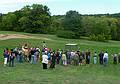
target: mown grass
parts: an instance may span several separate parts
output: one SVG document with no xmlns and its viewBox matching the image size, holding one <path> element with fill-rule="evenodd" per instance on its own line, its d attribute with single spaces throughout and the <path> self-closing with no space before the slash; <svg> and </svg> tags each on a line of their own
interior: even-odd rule
<svg viewBox="0 0 120 84">
<path fill-rule="evenodd" d="M 38 38 L 41 37 L 45 38 L 49 38 L 51 40 L 39 39 L 17 39 L 1 40 L 0 43 L 0 63 L 2 62 L 3 62 L 3 49 L 7 47 L 9 48 L 13 48 L 28 42 L 29 46 L 37 46 L 41 47 L 42 45 L 42 41 L 46 41 L 46 43 L 49 48 L 58 49 L 58 48 L 63 49 L 66 43 L 77 43 L 79 46 L 81 51 L 85 51 L 88 49 L 90 50 L 92 54 L 91 57 L 91 64 L 86 66 L 70 66 L 66 67 L 59 65 L 57 65 L 55 70 L 43 70 L 42 67 L 41 63 L 38 63 L 34 65 L 32 65 L 28 63 L 21 63 L 23 64 L 16 63 L 14 68 L 8 67 L 3 67 L 3 65 L 1 63 L 0 66 L 0 84 L 119 84 L 120 82 L 119 78 L 120 76 L 120 66 L 119 64 L 115 65 L 111 64 L 113 63 L 112 58 L 113 58 L 112 55 L 114 52 L 119 53 L 120 51 L 120 42 L 118 41 L 109 41 L 108 43 L 91 41 L 83 39 L 67 39 L 59 38 L 53 35 L 36 34 L 18 33 L 17 34 L 23 34 L 30 35 L 34 36 Z M 99 65 L 99 63 L 96 64 L 98 65 L 93 65 L 93 59 L 92 57 L 94 52 L 96 51 L 97 53 L 101 51 L 101 50 L 105 51 L 107 50 L 109 54 L 109 65 L 106 67 Z M 8 32 L 2 31 L 0 34 L 7 34 L 5 33 L 11 34 L 15 34 L 17 33 L 15 32 Z"/>
</svg>

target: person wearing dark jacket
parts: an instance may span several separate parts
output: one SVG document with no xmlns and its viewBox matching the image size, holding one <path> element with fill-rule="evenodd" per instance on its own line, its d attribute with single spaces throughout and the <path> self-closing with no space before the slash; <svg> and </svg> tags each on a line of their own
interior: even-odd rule
<svg viewBox="0 0 120 84">
<path fill-rule="evenodd" d="M 52 52 L 51 55 L 51 63 L 50 67 L 51 69 L 55 68 L 56 57 L 54 52 Z"/>
<path fill-rule="evenodd" d="M 11 51 L 9 61 L 9 67 L 14 67 L 14 64 L 15 52 L 14 53 L 12 48 Z"/>
<path fill-rule="evenodd" d="M 87 52 L 86 53 L 86 64 L 90 64 L 90 51 L 89 51 Z"/>
<path fill-rule="evenodd" d="M 115 53 L 113 57 L 113 64 L 117 64 L 117 54 Z"/>
<path fill-rule="evenodd" d="M 101 51 L 99 54 L 99 62 L 102 66 L 103 62 L 103 59 L 104 53 Z"/>
</svg>

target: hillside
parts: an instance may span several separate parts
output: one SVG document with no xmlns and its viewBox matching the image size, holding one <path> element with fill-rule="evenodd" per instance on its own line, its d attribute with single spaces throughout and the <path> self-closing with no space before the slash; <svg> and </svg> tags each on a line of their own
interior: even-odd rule
<svg viewBox="0 0 120 84">
<path fill-rule="evenodd" d="M 120 50 L 120 41 L 109 41 L 108 43 L 91 41 L 83 39 L 67 39 L 59 38 L 53 35 L 37 34 L 21 33 L 15 32 L 11 32 L 1 31 L 0 34 L 0 84 L 119 84 L 120 80 L 119 81 L 120 73 L 120 65 L 113 65 L 112 58 L 111 53 L 112 55 L 115 51 L 116 52 L 118 53 Z M 77 43 L 79 46 L 81 51 L 86 51 L 88 48 L 92 53 L 96 50 L 98 54 L 101 51 L 99 50 L 104 50 L 104 51 L 108 50 L 109 56 L 109 65 L 106 67 L 102 66 L 97 63 L 97 65 L 93 65 L 92 62 L 93 59 L 91 57 L 91 64 L 86 66 L 72 66 L 70 65 L 66 67 L 60 65 L 56 65 L 56 69 L 54 70 L 43 70 L 42 67 L 41 63 L 38 62 L 37 64 L 21 63 L 23 64 L 16 63 L 14 68 L 7 67 L 3 67 L 2 63 L 3 61 L 3 49 L 7 47 L 9 48 L 13 48 L 17 46 L 20 46 L 25 43 L 28 43 L 29 46 L 37 46 L 41 47 L 42 45 L 42 41 L 46 41 L 47 45 L 49 48 L 58 49 L 58 48 L 63 49 L 65 44 L 68 43 Z"/>
</svg>

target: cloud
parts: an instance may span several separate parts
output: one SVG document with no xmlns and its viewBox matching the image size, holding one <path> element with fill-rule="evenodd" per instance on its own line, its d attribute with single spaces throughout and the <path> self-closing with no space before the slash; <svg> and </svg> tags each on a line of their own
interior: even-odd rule
<svg viewBox="0 0 120 84">
<path fill-rule="evenodd" d="M 69 1 L 73 1 L 71 0 L 0 0 L 0 5 L 5 5 L 12 4 L 25 3 L 41 3 L 39 2 L 43 3 L 46 2 L 44 3 L 51 2 L 61 2 L 65 1 L 63 2 Z"/>
</svg>

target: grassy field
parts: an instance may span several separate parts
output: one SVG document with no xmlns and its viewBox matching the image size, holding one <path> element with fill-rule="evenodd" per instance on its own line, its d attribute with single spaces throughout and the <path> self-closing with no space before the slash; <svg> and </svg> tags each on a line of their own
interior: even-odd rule
<svg viewBox="0 0 120 84">
<path fill-rule="evenodd" d="M 106 67 L 99 65 L 100 64 L 94 65 L 92 63 L 92 58 L 91 60 L 91 64 L 86 66 L 70 66 L 66 67 L 59 65 L 57 65 L 55 70 L 42 70 L 41 62 L 34 65 L 32 65 L 28 63 L 19 64 L 18 62 L 16 65 L 16 67 L 12 68 L 8 67 L 4 67 L 2 66 L 4 65 L 0 64 L 0 84 L 120 84 L 120 78 L 119 80 L 120 74 L 120 65 L 113 65 L 112 59 L 112 55 L 114 52 L 119 53 L 120 51 L 120 41 L 109 41 L 108 43 L 91 41 L 83 39 L 78 39 L 80 40 L 74 39 L 67 39 L 59 38 L 53 35 L 35 34 L 20 33 L 12 32 L 8 32 L 2 31 L 0 34 L 22 34 L 30 36 L 33 36 L 41 39 L 32 39 L 26 38 L 28 39 L 24 39 L 18 38 L 20 39 L 14 39 L 0 40 L 0 63 L 3 61 L 3 49 L 7 47 L 10 48 L 11 48 L 27 43 L 30 45 L 28 46 L 37 46 L 41 47 L 42 45 L 42 41 L 46 41 L 46 43 L 49 48 L 58 49 L 58 48 L 63 49 L 65 44 L 68 43 L 77 43 L 79 46 L 81 51 L 84 51 L 88 49 L 92 52 L 92 57 L 95 50 L 97 53 L 101 51 L 101 50 L 105 51 L 107 50 L 109 54 L 109 65 Z M 42 39 L 42 38 L 46 38 L 47 39 Z"/>
</svg>

